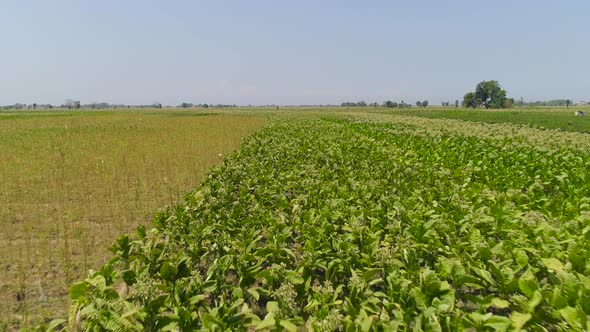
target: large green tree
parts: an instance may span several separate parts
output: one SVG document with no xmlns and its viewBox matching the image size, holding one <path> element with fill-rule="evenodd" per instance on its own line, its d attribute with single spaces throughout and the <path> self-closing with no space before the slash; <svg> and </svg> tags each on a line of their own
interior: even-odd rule
<svg viewBox="0 0 590 332">
<path fill-rule="evenodd" d="M 470 107 L 474 108 L 482 106 L 487 109 L 492 108 L 505 108 L 510 105 L 510 101 L 506 96 L 506 92 L 496 80 L 492 80 L 490 81 L 483 81 L 477 84 L 475 92 L 469 92 L 464 96 L 463 105 L 465 107 Z"/>
<path fill-rule="evenodd" d="M 478 102 L 480 101 L 476 100 L 475 93 L 473 92 L 467 92 L 469 93 L 465 94 L 463 101 L 463 107 L 474 108 L 478 107 L 480 103 Z"/>
</svg>

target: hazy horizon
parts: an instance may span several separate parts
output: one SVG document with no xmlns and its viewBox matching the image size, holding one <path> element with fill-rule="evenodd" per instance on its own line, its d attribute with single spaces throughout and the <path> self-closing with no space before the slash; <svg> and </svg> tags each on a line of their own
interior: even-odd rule
<svg viewBox="0 0 590 332">
<path fill-rule="evenodd" d="M 446 3 L 439 1 L 392 2 L 314 1 L 283 2 L 271 1 L 124 1 L 25 1 L 5 1 L 0 6 L 0 39 L 2 43 L 2 60 L 0 64 L 0 105 L 19 103 L 60 104 L 66 99 L 80 100 L 84 104 L 99 102 L 118 104 L 150 104 L 156 101 L 166 105 L 177 105 L 182 102 L 216 104 L 260 105 L 337 104 L 346 101 L 382 102 L 386 100 L 403 100 L 408 103 L 426 99 L 432 104 L 460 99 L 481 80 L 498 80 L 510 97 L 530 101 L 568 98 L 577 101 L 590 101 L 590 62 L 586 57 L 590 52 L 588 19 L 590 3 L 583 1 L 496 1 L 486 7 L 483 3 L 465 0 Z"/>
</svg>

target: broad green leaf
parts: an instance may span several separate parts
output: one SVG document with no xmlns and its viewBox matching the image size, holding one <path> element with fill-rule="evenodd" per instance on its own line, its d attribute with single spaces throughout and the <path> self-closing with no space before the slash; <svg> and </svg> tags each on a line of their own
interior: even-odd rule
<svg viewBox="0 0 590 332">
<path fill-rule="evenodd" d="M 65 323 L 67 323 L 67 320 L 65 319 L 53 319 L 49 324 L 46 329 L 47 332 L 52 332 L 58 330 L 58 327 L 63 326 L 65 326 Z"/>
<path fill-rule="evenodd" d="M 248 290 L 247 288 L 247 292 L 251 295 L 258 301 L 260 297 L 260 295 L 257 289 L 255 288 L 249 288 Z"/>
<path fill-rule="evenodd" d="M 161 266 L 160 270 L 160 274 L 161 278 L 167 281 L 174 281 L 176 277 L 176 275 L 178 271 L 176 267 L 171 263 L 167 261 Z"/>
<path fill-rule="evenodd" d="M 273 313 L 277 313 L 280 311 L 278 302 L 274 301 L 268 301 L 266 305 L 267 312 Z"/>
<path fill-rule="evenodd" d="M 293 271 L 287 271 L 286 273 L 285 280 L 295 285 L 301 284 L 305 281 L 304 280 L 297 272 Z"/>
<path fill-rule="evenodd" d="M 577 328 L 575 329 L 580 329 L 582 326 L 582 322 L 581 320 L 577 309 L 569 306 L 559 310 L 559 312 L 564 319 L 573 327 Z"/>
<path fill-rule="evenodd" d="M 256 331 L 273 328 L 276 324 L 275 317 L 274 319 L 274 314 L 271 312 L 270 312 L 265 316 L 264 320 L 259 323 L 256 327 Z"/>
<path fill-rule="evenodd" d="M 532 315 L 528 313 L 511 312 L 510 319 L 511 320 L 514 326 L 516 331 L 518 331 L 522 329 L 525 325 L 532 317 Z"/>
<path fill-rule="evenodd" d="M 279 323 L 283 328 L 290 332 L 297 332 L 297 326 L 294 324 L 286 320 L 281 320 Z"/>
<path fill-rule="evenodd" d="M 87 290 L 87 283 L 85 282 L 79 282 L 74 284 L 70 287 L 69 292 L 70 299 L 74 301 L 79 299 L 84 298 L 85 295 Z"/>
<path fill-rule="evenodd" d="M 518 283 L 520 290 L 529 298 L 533 296 L 534 292 L 538 289 L 539 289 L 539 286 L 537 282 L 533 273 L 529 271 L 525 273 L 519 278 Z"/>
<path fill-rule="evenodd" d="M 529 259 L 529 258 L 525 250 L 519 248 L 515 248 L 517 249 L 514 249 L 512 253 L 513 253 L 514 258 L 518 264 L 519 266 L 523 267 L 527 265 L 528 265 Z"/>
<path fill-rule="evenodd" d="M 86 279 L 87 284 L 91 285 L 97 289 L 102 292 L 105 291 L 106 287 L 106 281 L 105 277 L 99 274 L 91 278 Z"/>
<path fill-rule="evenodd" d="M 558 259 L 554 258 L 542 258 L 541 260 L 548 270 L 553 271 L 557 274 L 560 275 L 564 273 L 565 273 L 565 269 L 563 265 Z"/>
<path fill-rule="evenodd" d="M 540 291 L 536 290 L 529 301 L 528 306 L 528 311 L 532 313 L 538 305 L 542 302 L 543 298 L 543 297 Z"/>
<path fill-rule="evenodd" d="M 135 271 L 131 270 L 124 270 L 121 272 L 121 276 L 123 280 L 124 280 L 126 284 L 131 286 L 132 285 L 136 282 L 136 275 Z"/>
<path fill-rule="evenodd" d="M 495 308 L 502 309 L 508 308 L 510 304 L 508 301 L 498 298 L 493 298 L 491 304 L 491 305 L 495 307 Z"/>
<path fill-rule="evenodd" d="M 507 331 L 511 324 L 511 320 L 509 318 L 501 316 L 495 315 L 486 320 L 484 326 L 490 327 L 496 331 Z"/>
<path fill-rule="evenodd" d="M 424 281 L 424 285 L 427 292 L 431 294 L 436 294 L 440 291 L 441 287 L 441 281 L 438 277 L 433 271 L 427 270 L 426 270 L 423 275 Z"/>
</svg>

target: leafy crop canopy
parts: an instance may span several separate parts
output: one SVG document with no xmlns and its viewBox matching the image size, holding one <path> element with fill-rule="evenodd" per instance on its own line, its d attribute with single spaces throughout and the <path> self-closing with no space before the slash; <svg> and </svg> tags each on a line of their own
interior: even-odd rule
<svg viewBox="0 0 590 332">
<path fill-rule="evenodd" d="M 84 329 L 157 330 L 268 330 L 451 331 L 464 329 L 497 331 L 536 330 L 589 330 L 590 305 L 590 238 L 588 154 L 564 150 L 545 152 L 513 144 L 509 139 L 498 141 L 458 135 L 418 135 L 402 125 L 353 122 L 337 118 L 309 119 L 278 122 L 253 136 L 181 204 L 158 214 L 153 230 L 140 229 L 134 237 L 122 237 L 113 248 L 114 259 L 70 291 L 73 301 L 71 325 L 80 324 Z"/>
</svg>

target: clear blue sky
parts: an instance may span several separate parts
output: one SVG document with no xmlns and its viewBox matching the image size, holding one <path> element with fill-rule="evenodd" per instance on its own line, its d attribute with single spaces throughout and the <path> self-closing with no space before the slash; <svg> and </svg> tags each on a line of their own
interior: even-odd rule
<svg viewBox="0 0 590 332">
<path fill-rule="evenodd" d="M 428 98 L 431 103 L 459 99 L 480 80 L 498 79 L 511 97 L 529 100 L 563 98 L 590 101 L 590 1 L 507 0 L 491 1 L 461 0 L 395 1 L 299 0 L 186 1 L 108 0 L 93 1 L 37 0 L 3 0 L 0 6 L 0 104 L 27 103 L 61 103 L 68 98 L 89 102 L 178 104 L 183 101 L 198 103 L 274 104 L 321 104 L 363 100 L 367 102 L 393 100 L 411 102 Z"/>
</svg>

